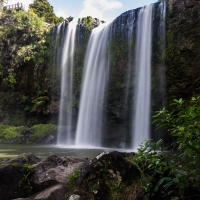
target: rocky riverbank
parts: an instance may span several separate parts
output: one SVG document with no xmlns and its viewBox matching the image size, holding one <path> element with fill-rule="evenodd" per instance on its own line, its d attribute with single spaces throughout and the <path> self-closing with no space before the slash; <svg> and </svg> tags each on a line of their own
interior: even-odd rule
<svg viewBox="0 0 200 200">
<path fill-rule="evenodd" d="M 136 155 L 133 153 L 121 153 L 116 151 L 112 152 L 106 151 L 93 158 L 68 156 L 60 157 L 54 155 L 50 155 L 43 159 L 39 158 L 31 153 L 25 153 L 15 158 L 1 160 L 0 167 L 0 199 L 3 200 L 161 200 L 173 200 L 177 199 L 199 200 L 200 194 L 198 185 L 194 183 L 194 178 L 191 174 L 186 181 L 183 173 L 189 173 L 189 171 L 184 172 L 179 169 L 173 169 L 167 160 L 165 160 L 164 155 L 154 152 L 145 152 L 145 155 L 140 152 Z"/>
<path fill-rule="evenodd" d="M 1 161 L 0 170 L 0 192 L 1 200 L 9 200 L 13 199 L 17 200 L 44 200 L 85 199 L 116 199 L 113 197 L 119 193 L 123 193 L 121 189 L 127 192 L 127 188 L 133 185 L 133 179 L 137 180 L 140 175 L 140 173 L 136 166 L 127 160 L 128 157 L 133 156 L 133 152 L 129 154 L 116 152 L 103 152 L 94 159 L 90 159 L 83 157 L 72 157 L 74 156 L 59 157 L 55 155 L 49 155 L 46 159 L 41 159 L 31 153 L 25 153 L 16 158 Z M 133 190 L 131 196 L 138 199 L 141 194 L 138 190 Z M 120 185 L 124 186 L 121 188 Z"/>
<path fill-rule="evenodd" d="M 64 157 L 60 158 L 55 155 L 51 155 L 44 159 L 40 159 L 31 153 L 25 153 L 18 157 L 10 160 L 4 160 L 0 167 L 0 174 L 1 178 L 0 183 L 0 195 L 2 200 L 8 200 L 21 198 L 30 199 L 50 199 L 65 199 L 66 187 L 66 183 L 70 174 L 86 160 L 86 158 Z"/>
</svg>

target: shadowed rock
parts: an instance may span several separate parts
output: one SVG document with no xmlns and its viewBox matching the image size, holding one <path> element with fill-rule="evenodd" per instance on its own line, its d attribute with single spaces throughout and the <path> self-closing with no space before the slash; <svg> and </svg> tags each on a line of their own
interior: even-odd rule
<svg viewBox="0 0 200 200">
<path fill-rule="evenodd" d="M 76 198 L 85 199 L 110 199 L 111 195 L 111 188 L 115 185 L 119 184 L 123 184 L 127 187 L 133 184 L 133 180 L 137 180 L 140 176 L 140 173 L 137 167 L 132 163 L 126 160 L 124 157 L 129 155 L 117 152 L 103 152 L 91 161 L 86 162 L 81 166 L 79 175 L 76 181 L 77 188 L 72 195 L 76 195 Z M 70 197 L 72 200 L 72 196 L 70 196 Z"/>
</svg>

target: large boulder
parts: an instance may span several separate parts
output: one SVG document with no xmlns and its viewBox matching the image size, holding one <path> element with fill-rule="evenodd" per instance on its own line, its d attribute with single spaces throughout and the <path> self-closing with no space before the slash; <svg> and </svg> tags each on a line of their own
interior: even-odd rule
<svg viewBox="0 0 200 200">
<path fill-rule="evenodd" d="M 45 186 L 50 186 L 54 184 L 61 183 L 66 183 L 67 178 L 69 175 L 69 174 L 73 173 L 74 169 L 76 168 L 85 161 L 88 159 L 84 158 L 78 158 L 70 156 L 61 158 L 55 155 L 51 155 L 49 156 L 40 162 L 32 166 L 36 167 L 35 168 L 35 172 L 33 177 L 33 181 L 36 186 L 44 188 L 42 187 Z"/>
<path fill-rule="evenodd" d="M 68 179 L 70 174 L 77 168 L 87 160 L 87 158 L 79 158 L 71 156 L 61 158 L 55 155 L 51 155 L 41 161 L 38 157 L 31 153 L 25 153 L 16 158 L 10 159 L 5 161 L 4 164 L 0 165 L 0 200 L 12 200 L 10 199 L 24 200 L 28 199 L 35 200 L 64 200 L 66 192 L 66 183 Z"/>
<path fill-rule="evenodd" d="M 37 200 L 64 200 L 66 192 L 67 192 L 66 183 L 69 178 L 70 174 L 84 162 L 88 159 L 86 158 L 79 158 L 71 156 L 63 157 L 59 157 L 55 155 L 51 155 L 34 165 L 33 165 L 35 168 L 35 172 L 33 176 L 33 190 L 38 192 L 36 196 L 32 197 L 32 199 Z"/>
<path fill-rule="evenodd" d="M 67 187 L 63 184 L 59 184 L 55 185 L 44 190 L 37 195 L 33 198 L 30 199 L 39 200 L 65 200 L 66 188 Z"/>
<path fill-rule="evenodd" d="M 134 180 L 137 180 L 140 176 L 140 172 L 137 167 L 126 159 L 127 154 L 123 154 L 118 152 L 108 152 L 106 151 L 99 155 L 95 159 L 86 162 L 81 166 L 79 175 L 76 181 L 76 188 L 69 198 L 70 199 L 78 199 L 82 200 L 87 199 L 104 199 L 104 200 L 113 198 L 112 196 L 113 188 L 122 186 L 127 188 L 132 185 Z"/>
<path fill-rule="evenodd" d="M 9 200 L 20 197 L 26 197 L 29 193 L 29 191 L 21 184 L 21 180 L 23 179 L 25 173 L 24 164 L 26 163 L 31 165 L 39 161 L 40 159 L 33 154 L 31 153 L 26 153 L 16 158 L 11 159 L 5 162 L 3 163 L 5 164 L 0 165 L 0 199 L 3 200 Z"/>
<path fill-rule="evenodd" d="M 20 186 L 20 180 L 22 179 L 24 171 L 23 165 L 18 163 L 16 164 L 4 164 L 0 166 L 0 199 L 3 200 L 10 200 L 14 198 L 20 197 L 24 197 L 26 196 L 26 192 L 25 188 Z"/>
</svg>

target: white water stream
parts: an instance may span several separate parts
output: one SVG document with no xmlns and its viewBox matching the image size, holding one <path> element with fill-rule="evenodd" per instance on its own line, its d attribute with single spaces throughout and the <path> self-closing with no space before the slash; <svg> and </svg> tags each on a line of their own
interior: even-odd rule
<svg viewBox="0 0 200 200">
<path fill-rule="evenodd" d="M 58 137 L 57 141 L 59 145 L 72 145 L 74 144 L 74 140 L 72 136 L 72 109 L 73 87 L 73 82 L 74 60 L 74 55 L 75 41 L 75 37 L 78 18 L 74 18 L 69 24 L 67 29 L 66 36 L 64 42 L 62 55 L 61 60 L 61 71 L 62 75 L 61 82 L 61 96 L 60 100 L 59 121 L 59 128 Z"/>
<path fill-rule="evenodd" d="M 105 93 L 106 89 L 109 70 L 109 62 L 108 47 L 109 43 L 108 40 L 110 24 L 103 24 L 93 30 L 88 44 L 84 66 L 84 72 L 82 82 L 81 94 L 80 105 L 77 128 L 75 146 L 79 148 L 89 148 L 93 147 L 97 148 L 102 146 L 101 143 L 102 129 L 103 117 L 102 119 L 103 111 L 103 106 Z"/>
<path fill-rule="evenodd" d="M 132 149 L 136 149 L 141 142 L 145 139 L 149 139 L 150 135 L 150 126 L 149 128 L 150 120 L 150 113 L 151 91 L 151 69 L 152 35 L 152 16 L 153 4 L 151 4 L 142 8 L 139 13 L 137 25 L 137 29 L 136 50 L 136 79 L 135 100 L 134 123 L 133 130 L 133 134 Z"/>
</svg>

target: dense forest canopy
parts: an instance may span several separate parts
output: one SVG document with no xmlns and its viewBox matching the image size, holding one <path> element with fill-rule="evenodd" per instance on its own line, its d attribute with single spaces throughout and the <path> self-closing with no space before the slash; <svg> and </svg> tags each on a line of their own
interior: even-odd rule
<svg viewBox="0 0 200 200">
<path fill-rule="evenodd" d="M 54 12 L 53 7 L 54 6 L 51 6 L 47 0 L 34 0 L 34 2 L 33 3 L 29 5 L 29 9 L 30 9 L 40 17 L 40 18 L 43 17 L 45 22 L 52 24 L 57 24 L 61 23 L 64 19 L 61 17 L 57 17 Z"/>
<path fill-rule="evenodd" d="M 26 111 L 21 117 L 17 117 L 15 124 L 24 124 L 23 120 L 26 112 L 31 110 L 32 110 L 35 104 L 35 110 L 38 106 L 42 106 L 44 102 L 49 101 L 49 97 L 46 96 L 47 87 L 49 87 L 47 83 L 48 79 L 46 77 L 48 72 L 46 72 L 48 64 L 46 60 L 50 55 L 49 27 L 44 26 L 43 19 L 38 17 L 34 12 L 30 10 L 27 12 L 23 10 L 18 11 L 11 11 L 11 13 L 7 13 L 5 12 L 1 18 L 0 25 L 0 64 L 0 82 L 1 86 L 0 97 L 0 104 L 1 116 L 5 116 L 9 109 L 12 114 L 15 108 L 19 106 L 20 108 L 25 102 L 26 106 L 22 110 L 22 112 Z M 13 120 L 8 116 L 8 125 Z M 7 101 L 7 107 L 2 105 Z M 9 95 L 11 91 L 13 95 Z M 22 122 L 17 123 L 18 120 Z"/>
</svg>

